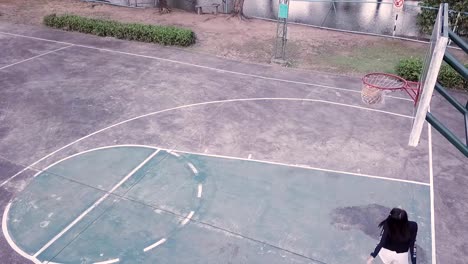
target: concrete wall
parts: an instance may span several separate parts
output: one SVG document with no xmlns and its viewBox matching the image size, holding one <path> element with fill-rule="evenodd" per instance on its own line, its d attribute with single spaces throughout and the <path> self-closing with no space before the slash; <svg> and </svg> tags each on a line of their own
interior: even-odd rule
<svg viewBox="0 0 468 264">
<path fill-rule="evenodd" d="M 195 7 L 197 5 L 206 5 L 208 6 L 215 3 L 220 5 L 218 10 L 223 13 L 225 9 L 225 5 L 227 5 L 229 13 L 233 8 L 233 0 L 168 0 L 168 5 L 171 7 L 188 11 L 196 12 Z M 140 7 L 152 7 L 157 6 L 159 0 L 105 0 L 102 2 L 107 2 L 113 4 L 125 6 Z M 206 8 L 203 12 L 214 12 L 214 8 Z"/>
<path fill-rule="evenodd" d="M 209 6 L 212 4 L 218 4 L 220 5 L 218 11 L 220 12 L 224 12 L 224 8 L 225 2 L 228 6 L 228 11 L 232 10 L 233 6 L 233 0 L 221 0 L 168 0 L 169 5 L 173 7 L 189 11 L 195 11 L 195 5 L 204 5 Z M 214 8 L 207 8 L 202 11 L 209 13 L 210 12 L 214 12 Z"/>
</svg>

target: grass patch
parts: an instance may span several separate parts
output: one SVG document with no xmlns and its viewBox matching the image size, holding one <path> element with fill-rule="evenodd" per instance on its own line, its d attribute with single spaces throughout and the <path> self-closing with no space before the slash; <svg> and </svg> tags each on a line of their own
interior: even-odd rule
<svg viewBox="0 0 468 264">
<path fill-rule="evenodd" d="M 345 52 L 333 52 L 332 55 L 322 56 L 323 62 L 327 64 L 332 65 L 337 68 L 338 71 L 343 72 L 348 72 L 358 74 L 364 74 L 372 72 L 380 72 L 395 73 L 395 65 L 397 65 L 401 59 L 416 55 L 418 56 L 424 54 L 425 50 L 419 50 L 415 48 L 402 45 L 397 43 L 390 42 L 373 45 L 362 45 L 347 47 Z"/>
<path fill-rule="evenodd" d="M 46 26 L 70 31 L 74 31 L 106 37 L 114 37 L 120 39 L 133 40 L 145 42 L 160 43 L 158 44 L 169 45 L 188 46 L 195 43 L 195 35 L 192 30 L 170 26 L 149 25 L 134 23 L 125 23 L 109 20 L 95 19 L 72 15 L 60 15 L 52 14 L 44 17 L 43 22 Z"/>
</svg>

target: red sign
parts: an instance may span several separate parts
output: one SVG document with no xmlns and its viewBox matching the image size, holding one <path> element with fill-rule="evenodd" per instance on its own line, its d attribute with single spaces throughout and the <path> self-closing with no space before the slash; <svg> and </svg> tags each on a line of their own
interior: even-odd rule
<svg viewBox="0 0 468 264">
<path fill-rule="evenodd" d="M 397 8 L 402 8 L 404 3 L 404 0 L 394 0 L 394 6 Z"/>
</svg>

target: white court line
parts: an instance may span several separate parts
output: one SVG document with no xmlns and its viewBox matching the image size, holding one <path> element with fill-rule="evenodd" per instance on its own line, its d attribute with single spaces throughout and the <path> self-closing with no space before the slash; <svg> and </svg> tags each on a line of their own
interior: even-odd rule
<svg viewBox="0 0 468 264">
<path fill-rule="evenodd" d="M 87 209 L 79 216 L 64 229 L 47 243 L 38 251 L 34 254 L 34 257 L 36 257 L 44 251 L 70 229 L 90 212 L 95 208 L 101 203 L 111 194 L 118 188 L 126 181 L 135 173 L 155 156 L 158 155 L 156 154 L 160 151 L 159 149 L 154 152 L 135 168 L 128 174 L 108 192 L 107 192 L 90 207 Z"/>
<path fill-rule="evenodd" d="M 436 264 L 436 256 L 435 223 L 435 216 L 434 185 L 433 164 L 432 140 L 432 131 L 431 126 L 428 122 L 427 127 L 428 125 L 428 140 L 429 162 L 429 168 L 430 186 L 431 218 L 431 224 L 432 256 L 432 264 Z M 430 111 L 430 105 L 428 111 L 429 113 Z"/>
<path fill-rule="evenodd" d="M 54 166 L 64 161 L 83 154 L 98 150 L 113 148 L 122 147 L 130 147 L 126 145 L 118 145 L 116 146 L 107 146 L 90 149 L 80 152 L 76 153 L 61 159 L 55 162 L 43 169 L 39 170 L 37 170 L 38 172 L 33 176 L 34 178 L 41 174 L 41 173 Z M 155 148 L 151 147 L 151 149 L 157 150 L 159 148 Z"/>
<path fill-rule="evenodd" d="M 263 101 L 302 101 L 322 103 L 346 107 L 369 111 L 378 113 L 387 114 L 400 117 L 412 119 L 412 116 L 405 115 L 369 108 L 345 104 L 316 99 L 294 98 L 247 98 L 243 99 L 233 99 L 213 101 L 204 102 L 185 105 L 175 107 L 153 112 L 125 120 L 101 129 L 94 132 L 78 139 L 50 153 L 21 170 L 0 184 L 0 188 L 1 187 L 8 183 L 8 182 L 32 167 L 51 156 L 64 149 L 85 139 L 109 129 L 129 122 L 138 119 L 158 114 L 175 110 L 183 109 L 192 107 L 209 105 L 214 104 L 220 104 L 234 102 Z"/>
<path fill-rule="evenodd" d="M 325 85 L 316 84 L 312 83 L 289 80 L 258 75 L 245 73 L 222 69 L 196 64 L 180 61 L 158 57 L 138 54 L 108 49 L 91 46 L 58 41 L 47 39 L 5 32 L 0 31 L 0 34 L 10 35 L 13 36 L 27 38 L 44 41 L 73 45 L 79 47 L 114 53 L 117 53 L 126 55 L 139 57 L 157 60 L 179 64 L 204 69 L 216 71 L 216 72 L 227 73 L 244 76 L 256 78 L 273 81 L 283 82 L 302 85 L 311 86 L 321 87 L 321 88 L 337 90 L 348 92 L 361 93 L 361 91 L 342 88 Z M 412 101 L 412 99 L 405 98 L 392 96 L 385 96 L 389 98 L 407 101 Z"/>
<path fill-rule="evenodd" d="M 25 35 L 12 33 L 0 31 L 0 34 L 8 35 L 13 36 L 32 39 L 43 41 L 55 43 L 58 43 L 68 45 L 73 44 L 68 42 L 64 42 L 48 39 L 42 38 L 29 36 Z"/>
<path fill-rule="evenodd" d="M 194 211 L 191 211 L 187 216 L 181 223 L 181 226 L 183 226 L 187 224 L 190 220 L 194 214 Z"/>
<path fill-rule="evenodd" d="M 431 184 L 422 182 L 400 179 L 391 178 L 379 176 L 357 173 L 328 169 L 313 167 L 306 165 L 302 165 L 285 163 L 254 159 L 249 159 L 238 157 L 222 155 L 212 154 L 203 153 L 183 150 L 172 149 L 171 152 L 176 152 L 192 155 L 196 155 L 210 157 L 220 158 L 225 159 L 238 160 L 270 164 L 291 167 L 328 172 L 351 175 L 351 176 L 355 176 L 372 178 L 384 180 L 395 181 L 415 184 L 429 186 Z M 113 145 L 95 148 L 80 152 L 65 158 L 49 166 L 42 171 L 46 170 L 54 165 L 72 157 L 97 150 L 110 148 L 123 147 L 141 147 L 153 149 L 157 150 L 158 149 L 163 150 L 164 148 L 156 146 L 145 145 L 141 144 L 122 144 L 118 145 Z"/>
<path fill-rule="evenodd" d="M 53 53 L 70 47 L 74 46 L 72 43 L 71 45 L 64 47 L 53 50 L 45 53 L 34 56 L 30 58 L 19 61 L 15 63 L 10 64 L 2 67 L 0 67 L 0 70 L 2 70 L 9 67 L 29 61 L 34 59 L 37 58 Z"/>
<path fill-rule="evenodd" d="M 176 157 L 180 157 L 181 156 L 176 153 L 172 151 L 168 151 L 169 153 Z"/>
<path fill-rule="evenodd" d="M 110 264 L 119 262 L 119 258 L 115 258 L 117 259 L 106 260 L 108 261 L 96 262 L 93 263 L 95 264 Z"/>
<path fill-rule="evenodd" d="M 251 161 L 262 163 L 277 165 L 293 167 L 320 171 L 344 174 L 355 176 L 371 178 L 384 180 L 401 182 L 421 185 L 430 186 L 430 184 L 416 181 L 400 179 L 384 177 L 358 173 L 328 169 L 321 168 L 304 165 L 291 164 L 261 160 L 253 159 L 244 159 L 246 158 L 228 156 L 212 154 L 199 153 L 195 152 L 181 150 L 177 150 L 177 152 L 196 155 L 219 158 L 236 160 Z"/>
<path fill-rule="evenodd" d="M 197 198 L 201 198 L 202 194 L 202 190 L 203 188 L 202 184 L 198 184 L 198 189 Z"/>
<path fill-rule="evenodd" d="M 168 239 L 164 238 L 162 239 L 161 239 L 155 243 L 143 249 L 144 252 L 146 252 L 166 242 L 166 240 Z"/>
<path fill-rule="evenodd" d="M 198 172 L 196 168 L 193 164 L 189 162 L 188 165 L 191 169 L 193 172 L 193 173 L 198 174 Z"/>
<path fill-rule="evenodd" d="M 76 153 L 61 159 L 49 165 L 43 169 L 32 169 L 38 172 L 32 177 L 34 178 L 38 176 L 45 171 L 50 168 L 64 161 L 83 154 L 99 150 L 113 148 L 124 147 L 128 147 L 139 146 L 141 145 L 113 145 L 109 146 L 106 146 L 90 149 Z M 161 148 L 158 148 L 150 146 L 143 146 L 146 148 L 150 148 L 156 150 Z"/>
<path fill-rule="evenodd" d="M 3 214 L 2 221 L 2 231 L 4 236 L 11 248 L 15 251 L 20 255 L 36 264 L 41 264 L 41 263 L 38 259 L 31 255 L 30 255 L 17 246 L 16 244 L 11 237 L 8 231 L 7 224 L 8 216 L 10 208 L 12 204 L 8 203 Z"/>
</svg>

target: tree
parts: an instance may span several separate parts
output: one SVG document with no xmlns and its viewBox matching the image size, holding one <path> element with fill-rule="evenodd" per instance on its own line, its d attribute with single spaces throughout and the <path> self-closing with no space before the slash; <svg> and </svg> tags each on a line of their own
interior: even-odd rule
<svg viewBox="0 0 468 264">
<path fill-rule="evenodd" d="M 444 2 L 449 4 L 449 8 L 452 12 L 449 12 L 449 23 L 452 30 L 456 25 L 456 33 L 463 37 L 468 37 L 468 0 L 424 0 L 419 3 L 421 7 L 421 12 L 418 14 L 417 21 L 421 31 L 430 35 L 437 16 L 437 9 L 431 9 L 426 7 L 438 8 L 440 3 Z"/>
<path fill-rule="evenodd" d="M 162 14 L 170 13 L 171 11 L 169 7 L 168 8 L 167 0 L 159 0 L 159 9 Z"/>
<path fill-rule="evenodd" d="M 244 14 L 243 13 L 244 0 L 235 0 L 234 3 L 234 5 L 233 16 L 237 16 L 238 18 L 242 20 L 246 18 Z"/>
</svg>

